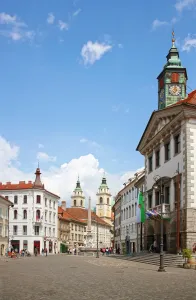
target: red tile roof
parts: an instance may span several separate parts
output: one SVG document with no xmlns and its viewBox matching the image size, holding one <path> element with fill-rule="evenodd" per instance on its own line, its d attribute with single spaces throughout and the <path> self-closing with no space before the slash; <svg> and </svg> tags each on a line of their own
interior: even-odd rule
<svg viewBox="0 0 196 300">
<path fill-rule="evenodd" d="M 77 208 L 67 208 L 66 211 L 73 216 L 79 219 L 87 222 L 88 218 L 88 211 L 87 209 L 79 208 L 75 207 Z M 95 214 L 95 213 L 91 211 L 91 220 L 94 221 L 98 222 L 98 224 L 102 224 L 103 225 L 112 227 L 102 219 Z"/>
<path fill-rule="evenodd" d="M 61 198 L 57 195 L 50 192 L 44 188 L 44 184 L 43 187 L 35 187 L 33 182 L 31 181 L 26 182 L 24 181 L 19 181 L 19 183 L 13 184 L 15 183 L 8 182 L 5 184 L 4 185 L 1 181 L 0 184 L 0 191 L 15 190 L 21 190 L 34 189 L 38 189 L 43 190 L 48 193 L 60 199 Z"/>
<path fill-rule="evenodd" d="M 83 223 L 85 225 L 88 223 L 75 217 L 70 214 L 66 211 L 61 208 L 63 207 L 58 207 L 58 215 L 59 219 L 62 219 L 69 222 L 74 221 L 74 222 Z"/>
</svg>

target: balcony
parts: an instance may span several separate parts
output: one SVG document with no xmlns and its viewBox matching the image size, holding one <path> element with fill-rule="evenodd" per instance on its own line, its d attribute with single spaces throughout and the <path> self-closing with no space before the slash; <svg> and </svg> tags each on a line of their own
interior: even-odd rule
<svg viewBox="0 0 196 300">
<path fill-rule="evenodd" d="M 40 225 L 41 225 L 43 221 L 42 218 L 35 217 L 34 223 Z"/>
<path fill-rule="evenodd" d="M 163 203 L 163 212 L 162 210 L 163 215 L 163 219 L 169 219 L 170 217 L 170 205 L 168 204 Z M 159 205 L 154 207 L 153 210 L 156 210 L 161 216 L 161 204 Z"/>
</svg>

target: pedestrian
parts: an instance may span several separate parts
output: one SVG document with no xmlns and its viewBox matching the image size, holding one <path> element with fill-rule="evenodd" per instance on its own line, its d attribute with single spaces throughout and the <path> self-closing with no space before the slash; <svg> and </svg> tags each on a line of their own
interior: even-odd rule
<svg viewBox="0 0 196 300">
<path fill-rule="evenodd" d="M 45 255 L 47 258 L 47 252 L 48 252 L 47 248 L 45 248 Z"/>
<path fill-rule="evenodd" d="M 42 247 L 42 251 L 41 252 L 43 257 L 44 255 L 44 249 Z"/>
<path fill-rule="evenodd" d="M 106 255 L 109 255 L 109 250 L 107 246 L 106 251 Z"/>
<path fill-rule="evenodd" d="M 104 249 L 103 247 L 102 249 L 103 257 L 106 251 L 105 247 Z"/>
<path fill-rule="evenodd" d="M 156 254 L 157 250 L 157 244 L 156 240 L 154 240 L 153 245 L 153 250 Z"/>
<path fill-rule="evenodd" d="M 35 247 L 34 252 L 34 253 L 36 257 L 38 252 L 37 248 L 38 247 Z"/>
</svg>

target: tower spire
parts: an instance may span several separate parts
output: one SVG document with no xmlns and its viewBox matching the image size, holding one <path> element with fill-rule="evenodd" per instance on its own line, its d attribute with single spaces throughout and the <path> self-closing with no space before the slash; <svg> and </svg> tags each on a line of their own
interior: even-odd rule
<svg viewBox="0 0 196 300">
<path fill-rule="evenodd" d="M 37 187 L 43 187 L 43 185 L 41 181 L 41 176 L 40 178 L 41 174 L 39 166 L 39 162 L 38 165 L 38 166 L 35 173 L 36 177 L 35 178 L 34 186 Z"/>
<path fill-rule="evenodd" d="M 172 33 L 172 47 L 176 48 L 174 47 L 176 47 L 175 44 L 175 33 L 173 28 Z"/>
</svg>

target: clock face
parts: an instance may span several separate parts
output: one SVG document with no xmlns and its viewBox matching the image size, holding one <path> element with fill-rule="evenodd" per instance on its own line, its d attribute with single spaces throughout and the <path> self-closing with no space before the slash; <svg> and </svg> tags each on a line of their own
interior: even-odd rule
<svg viewBox="0 0 196 300">
<path fill-rule="evenodd" d="M 169 91 L 170 95 L 177 96 L 179 96 L 181 93 L 181 87 L 178 85 L 170 85 L 169 87 Z"/>
</svg>

